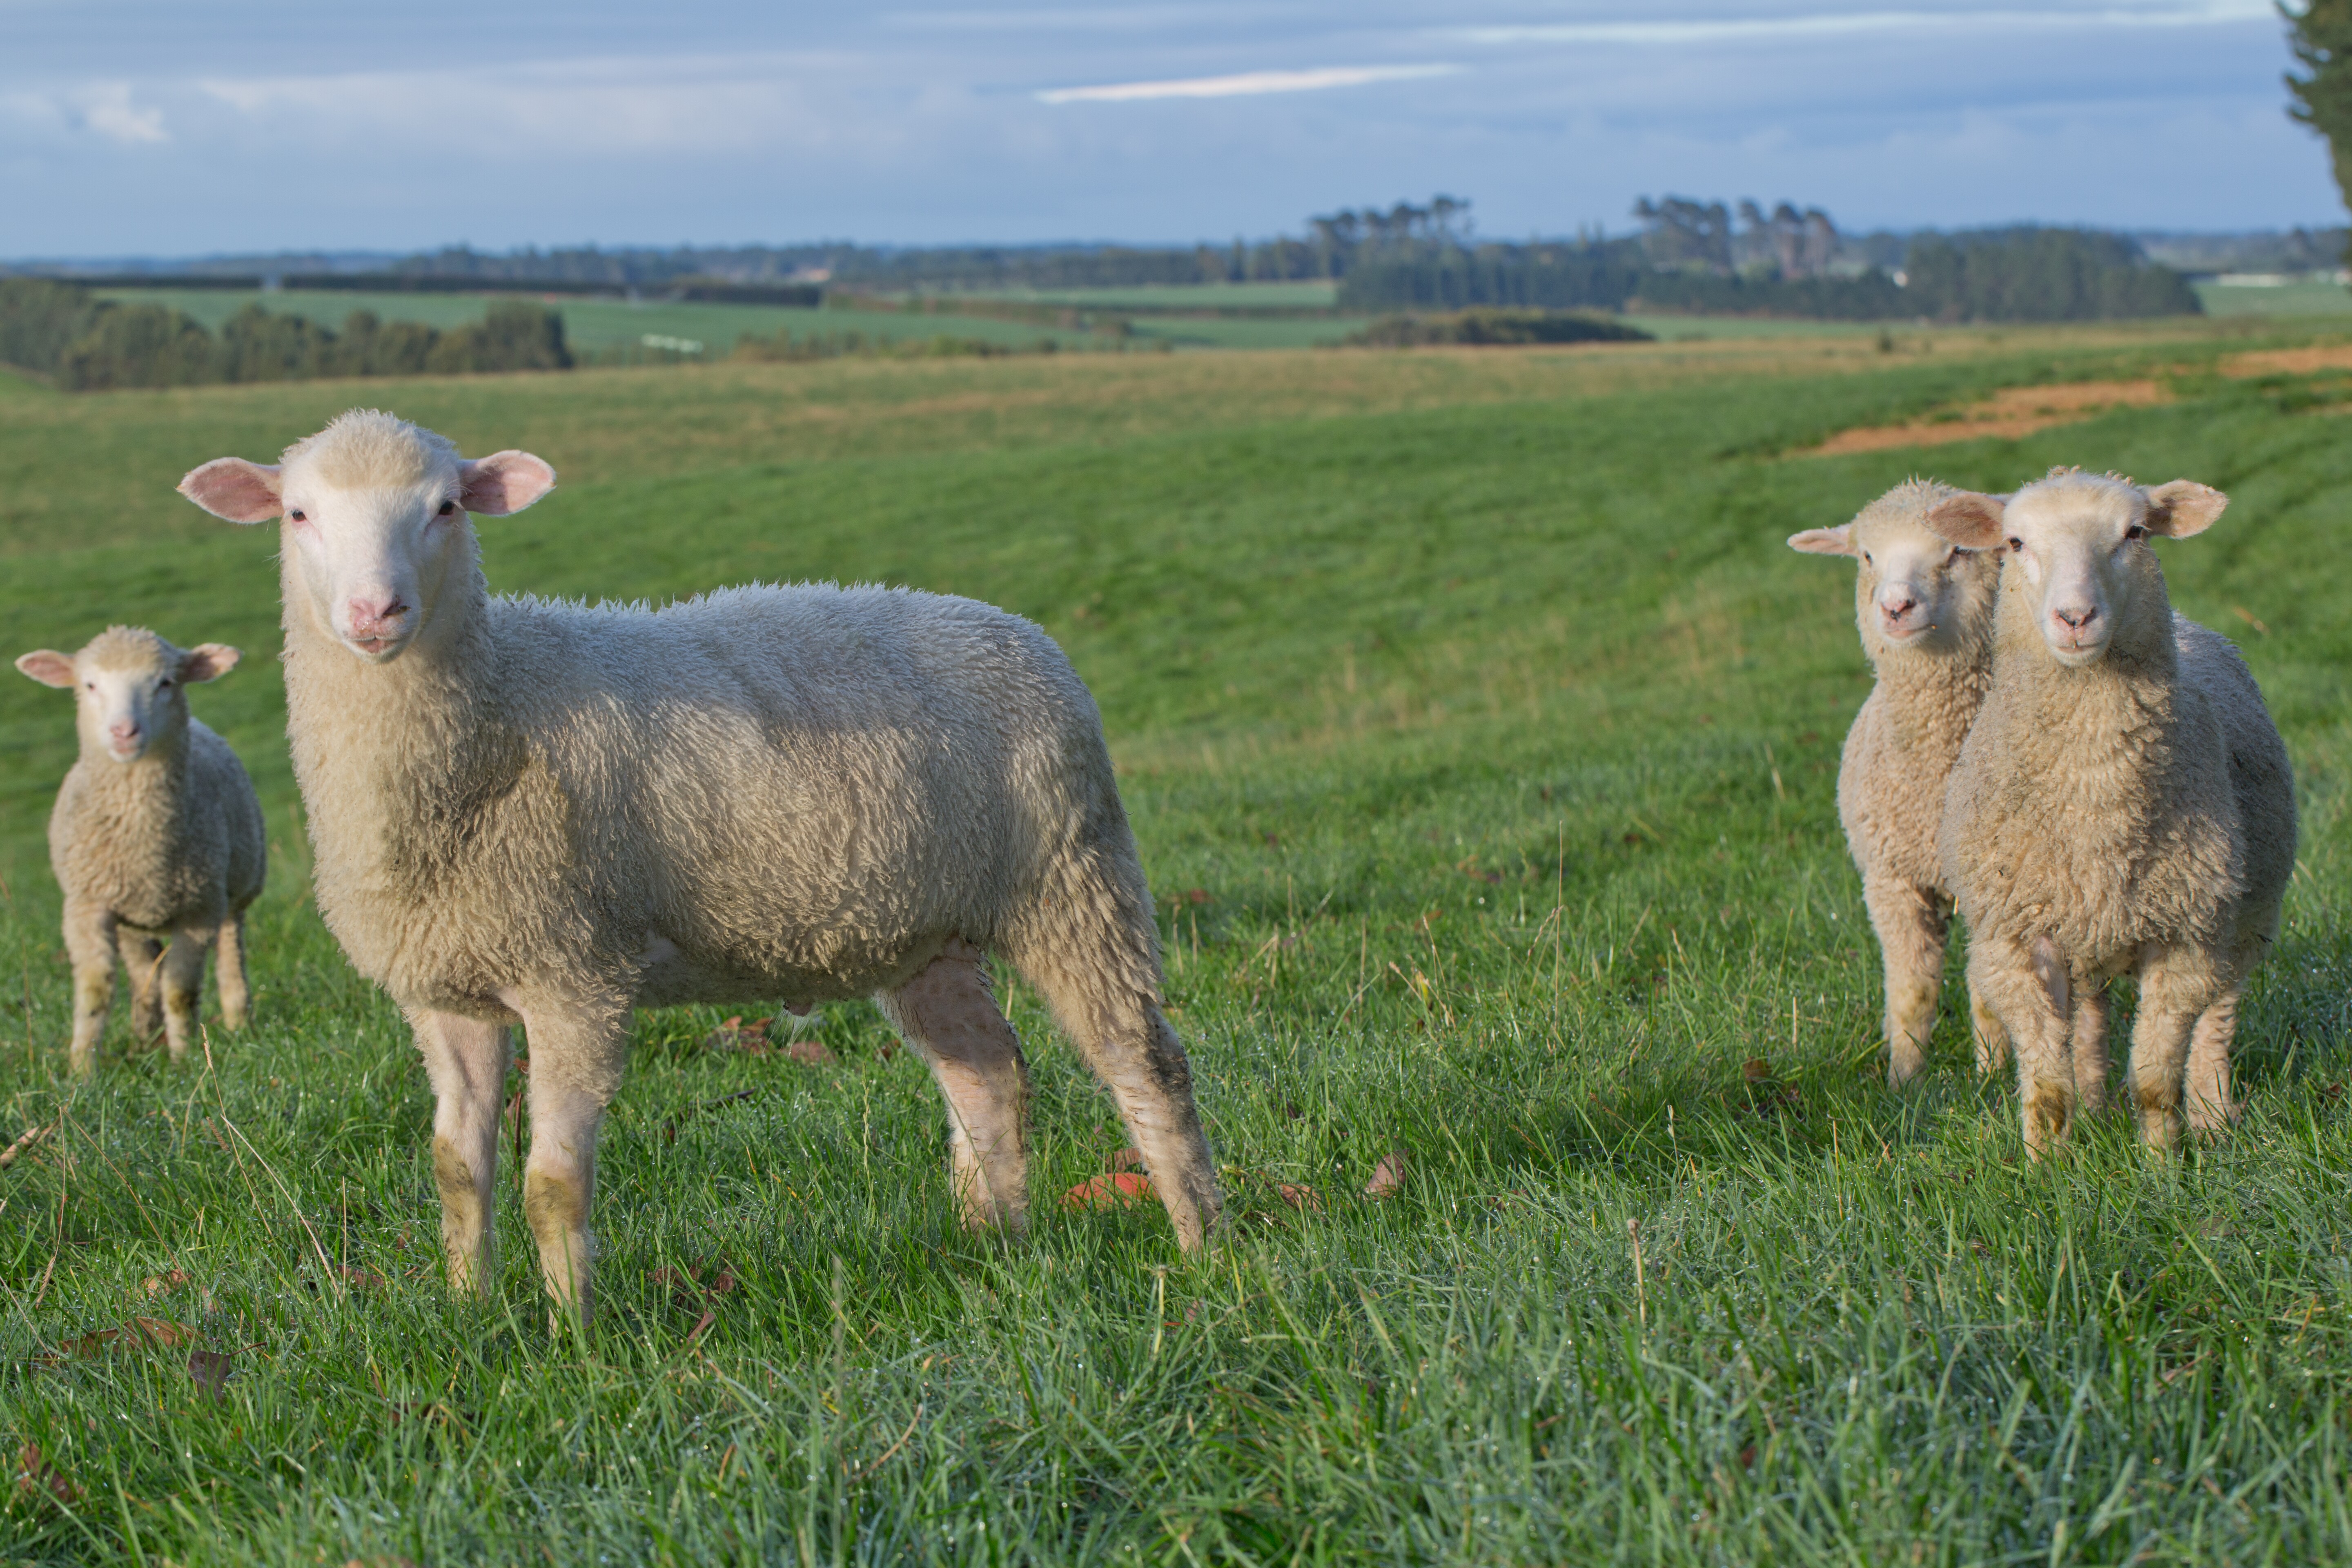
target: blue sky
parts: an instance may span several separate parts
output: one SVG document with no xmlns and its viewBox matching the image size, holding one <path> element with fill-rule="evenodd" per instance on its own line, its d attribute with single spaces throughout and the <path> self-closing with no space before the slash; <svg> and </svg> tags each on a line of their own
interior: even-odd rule
<svg viewBox="0 0 2352 1568">
<path fill-rule="evenodd" d="M 1445 193 L 1471 198 L 1480 231 L 1500 237 L 1625 227 L 1637 195 L 1671 193 L 1822 205 L 1847 228 L 2035 220 L 2195 230 L 2343 222 L 2320 143 L 2284 117 L 2283 28 L 2266 0 L 1461 0 L 1444 5 L 1380 0 L 1059 4 L 889 0 L 854 8 L 692 1 L 0 0 L 0 256 L 184 255 L 248 250 L 851 239 L 878 244 L 1103 238 L 1159 242 L 1297 232 L 1307 214 Z"/>
</svg>

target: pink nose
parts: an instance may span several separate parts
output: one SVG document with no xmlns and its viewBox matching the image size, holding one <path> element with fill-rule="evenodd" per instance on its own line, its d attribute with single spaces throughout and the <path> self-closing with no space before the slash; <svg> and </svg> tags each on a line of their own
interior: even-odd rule
<svg viewBox="0 0 2352 1568">
<path fill-rule="evenodd" d="M 125 741 L 135 739 L 139 733 L 139 728 L 134 721 L 124 719 L 112 721 L 108 728 L 108 733 L 113 740 Z"/>
<path fill-rule="evenodd" d="M 2055 618 L 2072 629 L 2079 631 L 2096 619 L 2098 612 L 2095 605 L 2078 608 L 2056 608 L 2052 612 Z"/>
<path fill-rule="evenodd" d="M 1898 603 L 1882 602 L 1883 614 L 1891 621 L 1898 621 L 1908 616 L 1917 605 L 1916 598 L 1906 597 Z"/>
<path fill-rule="evenodd" d="M 378 638 L 394 634 L 399 629 L 398 623 L 410 607 L 395 595 L 385 600 L 375 602 L 356 598 L 348 601 L 352 635 L 362 639 Z"/>
</svg>

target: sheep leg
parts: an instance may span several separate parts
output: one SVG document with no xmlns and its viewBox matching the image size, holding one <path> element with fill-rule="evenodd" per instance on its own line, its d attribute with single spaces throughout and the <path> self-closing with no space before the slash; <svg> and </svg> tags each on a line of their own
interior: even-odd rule
<svg viewBox="0 0 2352 1568">
<path fill-rule="evenodd" d="M 977 1230 L 998 1225 L 1016 1233 L 1026 1228 L 1028 1205 L 1025 1121 L 1029 1088 L 1026 1068 L 1017 1037 L 992 999 L 979 948 L 956 941 L 911 980 L 876 1000 L 903 1037 L 929 1063 L 945 1100 L 950 1124 L 951 1182 L 966 1227 Z"/>
<path fill-rule="evenodd" d="M 130 1026 L 134 1038 L 142 1044 L 152 1042 L 163 1030 L 163 1018 L 159 975 L 164 943 L 152 935 L 118 926 L 118 943 L 131 1000 Z"/>
<path fill-rule="evenodd" d="M 2084 1114 L 2095 1114 L 2106 1109 L 2107 1098 L 2109 1021 L 2105 982 L 2093 978 L 2078 982 L 2074 988 L 2072 1031 L 2073 1076 L 2080 1106 Z"/>
<path fill-rule="evenodd" d="M 2153 1152 L 2167 1152 L 2176 1145 L 2180 1129 L 2183 1091 L 2192 1037 L 2204 1015 L 2230 994 L 2202 949 L 2177 946 L 2143 951 L 2139 973 L 2139 1002 L 2131 1044 L 2131 1074 L 2142 1139 Z"/>
<path fill-rule="evenodd" d="M 501 1101 L 510 1055 L 509 1030 L 499 1026 L 452 1014 L 419 1010 L 410 1015 L 415 1040 L 436 1098 L 433 1147 L 434 1172 L 442 1204 L 442 1232 L 450 1286 L 460 1294 L 480 1294 L 494 1275 L 494 1189 Z"/>
<path fill-rule="evenodd" d="M 1948 910 L 1936 893 L 1892 878 L 1874 875 L 1865 881 L 1864 902 L 1883 951 L 1885 984 L 1883 1035 L 1888 1048 L 1888 1083 L 1898 1088 L 1925 1069 L 1925 1052 L 1937 1021 L 1948 922 Z"/>
<path fill-rule="evenodd" d="M 242 1031 L 249 1023 L 249 994 L 245 947 L 245 915 L 241 912 L 230 916 L 219 929 L 215 971 L 225 1027 Z"/>
<path fill-rule="evenodd" d="M 570 1007 L 559 1012 L 519 1008 L 530 1045 L 530 1106 L 533 1131 L 524 1173 L 524 1209 L 541 1257 L 543 1283 L 558 1314 L 569 1313 L 584 1329 L 592 1314 L 592 1238 L 589 1227 L 596 1139 L 606 1109 L 618 1089 L 625 1051 L 625 1004 L 607 1009 Z"/>
<path fill-rule="evenodd" d="M 1971 981 L 1969 987 L 1969 1006 L 1976 1063 L 1979 1073 L 1989 1075 L 2008 1065 L 2011 1056 L 2011 1042 L 2008 1033 L 1998 1014 Z"/>
<path fill-rule="evenodd" d="M 2066 969 L 2048 937 L 2038 940 L 2029 952 L 2013 942 L 1979 939 L 1972 942 L 1968 967 L 1971 986 L 1997 1014 L 2015 1051 L 2023 1137 L 2030 1157 L 2037 1159 L 2061 1146 L 2070 1129 L 2076 1105 L 2076 1090 L 2068 1058 L 2069 981 Z"/>
<path fill-rule="evenodd" d="M 69 1058 L 72 1072 L 85 1077 L 95 1071 L 98 1047 L 103 1036 L 112 999 L 117 924 L 114 915 L 100 904 L 69 897 L 65 907 L 62 932 L 71 964 L 74 987 L 74 1014 Z"/>
<path fill-rule="evenodd" d="M 198 1031 L 201 992 L 205 965 L 213 932 L 189 928 L 175 930 L 160 964 L 166 1044 L 171 1060 L 175 1064 L 184 1060 L 191 1042 Z"/>
<path fill-rule="evenodd" d="M 2200 1133 L 2220 1133 L 2237 1122 L 2243 1106 L 2231 1096 L 2231 1058 L 2242 978 L 2251 965 L 2242 961 L 2235 966 L 2227 989 L 2200 1014 L 2193 1030 L 2185 1075 L 2184 1094 L 2189 1128 Z"/>
</svg>

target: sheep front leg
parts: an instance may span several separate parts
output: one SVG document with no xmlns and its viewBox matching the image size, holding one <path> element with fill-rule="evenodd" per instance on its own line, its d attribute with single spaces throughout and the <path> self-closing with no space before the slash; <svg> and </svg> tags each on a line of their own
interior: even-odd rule
<svg viewBox="0 0 2352 1568">
<path fill-rule="evenodd" d="M 436 1098 L 433 1154 L 434 1172 L 443 1207 L 442 1231 L 450 1286 L 460 1294 L 481 1294 L 494 1275 L 494 1189 L 501 1100 L 510 1056 L 509 1031 L 500 1026 L 453 1014 L 418 1010 L 410 1014 L 415 1039 Z"/>
<path fill-rule="evenodd" d="M 69 1057 L 71 1070 L 80 1077 L 95 1072 L 98 1047 L 103 1036 L 112 999 L 117 921 L 111 912 L 96 902 L 68 897 L 64 912 L 63 935 L 73 971 L 74 1016 Z"/>
<path fill-rule="evenodd" d="M 246 917 L 239 912 L 229 917 L 221 926 L 217 940 L 216 974 L 225 1027 L 242 1031 L 249 1022 L 249 995 L 246 952 Z"/>
<path fill-rule="evenodd" d="M 2243 1107 L 2232 1098 L 2230 1061 L 2240 995 L 2239 983 L 2233 981 L 2229 989 L 2200 1016 L 2193 1032 L 2185 1075 L 2185 1097 L 2188 1125 L 2194 1131 L 2209 1134 L 2222 1132 L 2238 1121 Z"/>
<path fill-rule="evenodd" d="M 1990 1075 L 2009 1064 L 2011 1049 L 2009 1035 L 1997 1012 L 1971 981 L 1969 988 L 1971 1028 L 1977 1067 L 1979 1074 Z"/>
<path fill-rule="evenodd" d="M 2076 1090 L 2067 1048 L 2071 991 L 2068 971 L 2050 938 L 2042 937 L 2028 951 L 2012 942 L 1978 940 L 1971 944 L 1969 971 L 1971 986 L 1995 1010 L 2013 1047 L 2017 1069 L 2023 1137 L 2030 1158 L 2038 1159 L 2060 1147 L 2069 1131 L 2076 1108 Z"/>
<path fill-rule="evenodd" d="M 159 975 L 164 943 L 151 934 L 119 926 L 117 933 L 121 956 L 131 998 L 130 1026 L 134 1038 L 142 1045 L 152 1042 L 163 1029 Z"/>
<path fill-rule="evenodd" d="M 212 931 L 183 927 L 174 931 L 162 961 L 160 976 L 166 1042 L 171 1061 L 176 1064 L 184 1061 L 198 1028 L 202 983 L 206 957 L 213 939 Z"/>
<path fill-rule="evenodd" d="M 626 1005 L 520 1008 L 530 1046 L 531 1069 L 529 1087 L 532 1135 L 524 1173 L 524 1210 L 539 1250 L 544 1286 L 558 1313 L 570 1313 L 583 1329 L 592 1316 L 592 1238 L 588 1222 L 593 1200 L 595 1145 L 603 1116 L 618 1089 L 625 1053 Z"/>
<path fill-rule="evenodd" d="M 1925 1052 L 1936 1024 L 1944 963 L 1948 915 L 1941 899 L 1933 892 L 1889 877 L 1874 874 L 1865 881 L 1864 895 L 1868 913 L 1882 945 L 1885 984 L 1884 1037 L 1888 1049 L 1888 1083 L 1898 1088 L 1925 1069 Z"/>
<path fill-rule="evenodd" d="M 1025 1128 L 1028 1078 L 1018 1038 L 994 1002 L 978 948 L 952 941 L 942 953 L 909 982 L 876 1000 L 907 1042 L 927 1060 L 948 1105 L 952 1192 L 968 1229 L 1001 1226 L 1015 1234 L 1026 1228 L 1028 1204 Z"/>
<path fill-rule="evenodd" d="M 2192 1037 L 2208 1009 L 2216 1006 L 2227 993 L 2224 979 L 2203 950 L 2187 946 L 2151 948 L 2143 952 L 2139 971 L 2139 1000 L 2131 1045 L 2131 1074 L 2142 1140 L 2154 1152 L 2168 1152 L 2176 1146 L 2180 1128 L 2183 1093 Z"/>
</svg>

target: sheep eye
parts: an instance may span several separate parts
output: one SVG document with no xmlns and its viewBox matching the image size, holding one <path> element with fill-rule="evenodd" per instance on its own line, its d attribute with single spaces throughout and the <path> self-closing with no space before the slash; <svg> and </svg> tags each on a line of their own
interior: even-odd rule
<svg viewBox="0 0 2352 1568">
<path fill-rule="evenodd" d="M 159 681 L 158 686 L 159 690 L 170 689 L 173 683 L 170 679 L 166 679 Z"/>
<path fill-rule="evenodd" d="M 2021 537 L 2011 536 L 2007 541 L 2009 546 L 2012 552 L 2021 552 L 2024 547 Z"/>
<path fill-rule="evenodd" d="M 2146 538 L 2149 531 L 2144 525 L 2135 524 L 2127 527 L 2125 537 L 2128 542 Z"/>
<path fill-rule="evenodd" d="M 443 517 L 447 517 L 455 515 L 457 510 L 455 500 L 444 500 L 438 509 L 437 515 Z"/>
<path fill-rule="evenodd" d="M 1868 551 L 1863 552 L 1862 558 L 1865 565 L 1874 564 L 1874 559 L 1872 555 Z"/>
<path fill-rule="evenodd" d="M 308 520 L 304 510 L 298 509 L 290 511 L 288 515 L 291 521 L 299 523 Z"/>
</svg>

